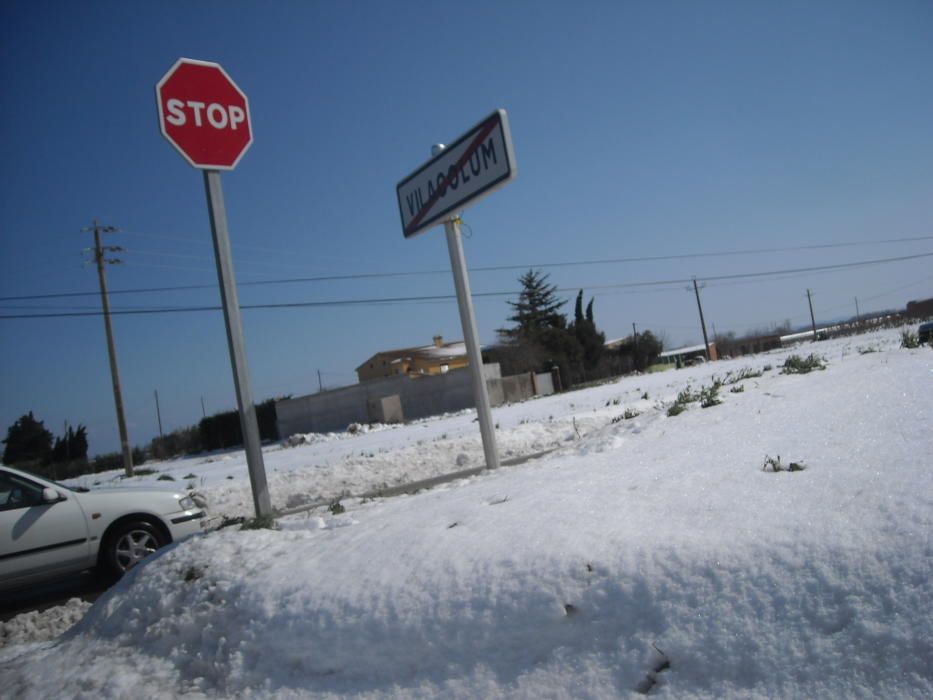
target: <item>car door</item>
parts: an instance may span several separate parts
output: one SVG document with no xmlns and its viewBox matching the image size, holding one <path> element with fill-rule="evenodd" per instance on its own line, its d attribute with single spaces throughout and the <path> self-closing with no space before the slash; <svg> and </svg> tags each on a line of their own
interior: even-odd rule
<svg viewBox="0 0 933 700">
<path fill-rule="evenodd" d="M 0 469 L 0 585 L 7 586 L 53 576 L 58 573 L 86 568 L 89 562 L 90 550 L 86 518 L 74 494 L 58 487 L 54 490 L 60 494 L 60 500 L 49 503 L 43 501 L 43 491 L 47 485 L 12 471 Z"/>
</svg>

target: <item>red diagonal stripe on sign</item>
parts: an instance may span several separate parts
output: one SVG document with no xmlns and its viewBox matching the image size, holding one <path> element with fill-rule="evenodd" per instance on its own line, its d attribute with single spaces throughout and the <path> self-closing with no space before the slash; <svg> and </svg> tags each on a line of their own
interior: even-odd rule
<svg viewBox="0 0 933 700">
<path fill-rule="evenodd" d="M 453 167 L 456 171 L 460 171 L 470 158 L 496 126 L 498 122 L 498 113 L 482 124 L 477 135 Z M 415 217 L 411 220 L 406 228 L 406 233 L 410 233 L 417 227 L 437 201 L 447 190 L 447 176 L 445 172 L 442 182 Z"/>
</svg>

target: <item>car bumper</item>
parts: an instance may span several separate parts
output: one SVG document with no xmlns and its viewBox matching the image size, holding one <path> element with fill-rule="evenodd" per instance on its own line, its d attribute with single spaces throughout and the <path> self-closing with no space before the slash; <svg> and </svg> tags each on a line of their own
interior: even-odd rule
<svg viewBox="0 0 933 700">
<path fill-rule="evenodd" d="M 206 511 L 199 509 L 175 513 L 167 516 L 173 541 L 177 541 L 198 533 L 213 530 L 220 525 L 221 520 L 220 516 L 209 516 Z"/>
</svg>

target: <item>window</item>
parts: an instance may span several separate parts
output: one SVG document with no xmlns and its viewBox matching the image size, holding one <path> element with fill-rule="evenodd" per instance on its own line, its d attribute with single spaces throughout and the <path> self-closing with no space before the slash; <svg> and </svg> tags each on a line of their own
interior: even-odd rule
<svg viewBox="0 0 933 700">
<path fill-rule="evenodd" d="M 0 471 L 0 511 L 24 508 L 42 504 L 42 487 L 35 483 L 11 473 Z"/>
</svg>

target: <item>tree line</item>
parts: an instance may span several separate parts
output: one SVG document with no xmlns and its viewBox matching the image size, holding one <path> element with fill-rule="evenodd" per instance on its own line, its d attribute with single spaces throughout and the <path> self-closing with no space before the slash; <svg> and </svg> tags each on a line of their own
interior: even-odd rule
<svg viewBox="0 0 933 700">
<path fill-rule="evenodd" d="M 68 426 L 63 436 L 55 437 L 31 411 L 18 418 L 8 429 L 4 440 L 3 463 L 12 466 L 20 466 L 54 479 L 70 477 L 82 473 L 87 464 L 88 441 L 86 426 L 80 425 L 75 428 Z"/>
<path fill-rule="evenodd" d="M 55 437 L 31 411 L 18 418 L 7 430 L 2 459 L 4 464 L 20 468 L 51 479 L 65 479 L 86 474 L 119 469 L 123 469 L 123 457 L 121 452 L 106 453 L 88 459 L 88 434 L 85 426 L 69 427 L 61 437 Z M 137 446 L 132 449 L 133 465 L 143 465 L 147 459 L 164 459 L 241 446 L 243 442 L 238 411 L 226 411 L 203 418 L 197 425 L 185 427 L 155 438 L 145 448 Z M 278 440 L 274 398 L 256 405 L 261 440 Z"/>
<path fill-rule="evenodd" d="M 534 371 L 541 372 L 557 371 L 562 388 L 636 371 L 644 371 L 654 364 L 663 348 L 663 342 L 648 329 L 622 341 L 616 347 L 606 348 L 605 334 L 596 326 L 593 297 L 584 308 L 584 293 L 581 288 L 576 297 L 572 322 L 562 311 L 567 302 L 557 297 L 556 286 L 548 282 L 549 276 L 533 269 L 518 278 L 522 288 L 517 302 L 508 301 L 512 314 L 506 319 L 513 325 L 498 330 L 499 344 L 484 352 L 485 360 L 499 363 L 505 375 Z"/>
</svg>

